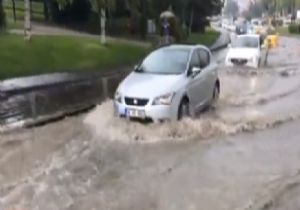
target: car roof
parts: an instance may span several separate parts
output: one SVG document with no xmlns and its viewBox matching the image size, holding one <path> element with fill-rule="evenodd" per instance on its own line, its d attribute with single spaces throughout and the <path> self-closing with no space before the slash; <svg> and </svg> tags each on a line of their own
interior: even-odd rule
<svg viewBox="0 0 300 210">
<path fill-rule="evenodd" d="M 260 35 L 254 34 L 246 34 L 242 35 L 238 35 L 237 37 L 245 37 L 256 38 L 260 38 Z"/>
<path fill-rule="evenodd" d="M 178 49 L 193 50 L 197 48 L 203 48 L 208 49 L 207 47 L 203 45 L 187 44 L 170 44 L 172 45 L 162 46 L 161 49 Z"/>
</svg>

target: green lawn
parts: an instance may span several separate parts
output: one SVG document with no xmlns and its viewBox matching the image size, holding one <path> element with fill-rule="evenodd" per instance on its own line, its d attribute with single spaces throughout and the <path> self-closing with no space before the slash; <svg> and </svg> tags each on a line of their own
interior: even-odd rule
<svg viewBox="0 0 300 210">
<path fill-rule="evenodd" d="M 7 18 L 6 21 L 6 30 L 15 29 L 23 29 L 24 27 L 24 22 L 19 20 L 18 19 L 15 23 L 13 19 L 9 18 Z"/>
<path fill-rule="evenodd" d="M 42 2 L 38 2 L 32 1 L 31 6 L 32 4 L 32 11 L 37 12 L 43 13 L 43 4 Z M 24 10 L 24 1 L 16 0 L 15 2 L 16 4 L 15 3 L 16 10 Z M 12 8 L 13 4 L 12 6 L 12 2 L 11 0 L 7 0 L 5 1 L 4 2 L 4 7 L 11 8 Z"/>
<path fill-rule="evenodd" d="M 31 17 L 32 15 L 32 20 L 39 21 L 43 21 L 44 19 L 43 7 L 43 3 L 41 2 L 32 2 L 32 9 Z M 16 16 L 17 20 L 23 20 L 24 18 L 24 1 L 21 1 L 17 0 L 16 3 Z M 4 4 L 5 11 L 7 18 L 12 19 L 13 19 L 13 15 L 12 2 L 11 0 L 7 0 L 3 2 Z"/>
<path fill-rule="evenodd" d="M 278 27 L 276 30 L 278 34 L 279 32 L 279 35 L 284 36 L 289 36 L 290 34 L 288 28 L 289 27 Z"/>
<path fill-rule="evenodd" d="M 22 36 L 12 35 L 0 35 L 0 80 L 14 77 L 63 71 L 82 71 L 99 70 L 132 64 L 145 55 L 150 50 L 147 48 L 120 42 L 109 43 L 105 46 L 101 45 L 98 39 L 61 36 L 35 36 L 30 43 L 25 42 Z"/>
<path fill-rule="evenodd" d="M 207 29 L 205 33 L 194 33 L 190 35 L 187 41 L 192 43 L 201 44 L 209 46 L 213 44 L 217 39 L 219 35 L 219 32 L 215 31 L 211 29 Z"/>
</svg>

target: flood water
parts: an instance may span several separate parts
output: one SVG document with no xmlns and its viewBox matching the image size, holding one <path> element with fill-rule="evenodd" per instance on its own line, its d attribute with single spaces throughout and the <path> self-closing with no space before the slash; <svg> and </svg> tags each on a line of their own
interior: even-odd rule
<svg viewBox="0 0 300 210">
<path fill-rule="evenodd" d="M 218 53 L 221 88 L 221 96 L 216 108 L 208 110 L 195 119 L 186 119 L 181 122 L 150 124 L 131 122 L 113 117 L 112 100 L 106 100 L 87 113 L 43 126 L 2 135 L 0 145 L 0 209 L 69 210 L 92 210 L 96 209 L 123 210 L 157 209 L 157 210 L 212 209 L 227 210 L 231 209 L 242 210 L 254 205 L 257 199 L 265 198 L 267 193 L 276 191 L 274 183 L 299 172 L 300 149 L 299 145 L 300 91 L 300 61 L 298 61 L 300 41 L 289 38 L 280 38 L 280 48 L 272 50 L 268 66 L 260 68 L 258 72 L 251 72 L 245 69 L 231 69 L 224 67 L 222 60 L 226 54 L 226 50 Z M 293 203 L 297 203 L 297 187 L 291 193 Z M 286 198 L 282 197 L 277 206 L 285 206 L 281 203 Z"/>
<path fill-rule="evenodd" d="M 220 99 L 215 109 L 208 110 L 195 119 L 187 119 L 180 122 L 176 122 L 160 124 L 153 124 L 147 125 L 133 122 L 129 123 L 125 120 L 116 119 L 113 115 L 112 102 L 109 100 L 98 106 L 88 114 L 84 122 L 95 131 L 95 135 L 103 137 L 104 139 L 119 140 L 127 142 L 137 141 L 146 142 L 155 142 L 163 140 L 181 140 L 194 138 L 201 139 L 206 139 L 214 136 L 235 134 L 239 132 L 259 130 L 272 127 L 279 124 L 300 118 L 300 62 L 298 59 L 298 47 L 295 43 L 297 40 L 282 38 L 280 43 L 280 47 L 271 51 L 268 61 L 268 65 L 262 67 L 257 71 L 240 68 L 228 68 L 224 66 L 224 58 L 226 54 L 226 49 L 218 53 L 217 58 L 220 62 L 219 73 L 221 84 L 221 92 Z"/>
<path fill-rule="evenodd" d="M 0 132 L 7 127 L 12 127 L 15 125 L 22 125 L 26 120 L 31 119 L 35 120 L 41 117 L 45 117 L 58 114 L 69 113 L 90 107 L 101 102 L 106 98 L 112 96 L 119 83 L 125 75 L 126 70 L 120 74 L 113 74 L 102 77 L 97 74 L 93 77 L 85 75 L 59 74 L 49 75 L 23 79 L 17 79 L 10 81 L 4 81 L 1 88 L 4 94 L 0 95 Z M 26 88 L 15 92 L 14 87 L 10 87 L 10 83 L 14 83 Z M 26 89 L 28 85 L 29 88 L 32 84 L 36 85 L 36 88 Z M 51 84 L 44 86 L 42 85 L 44 80 Z M 51 83 L 52 79 L 55 83 Z"/>
</svg>

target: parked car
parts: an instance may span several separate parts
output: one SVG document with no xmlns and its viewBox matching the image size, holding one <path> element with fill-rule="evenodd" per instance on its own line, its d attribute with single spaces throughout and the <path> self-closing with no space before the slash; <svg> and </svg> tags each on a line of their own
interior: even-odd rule
<svg viewBox="0 0 300 210">
<path fill-rule="evenodd" d="M 227 66 L 246 66 L 250 67 L 257 68 L 260 66 L 261 61 L 265 59 L 266 54 L 266 50 L 262 47 L 263 43 L 263 41 L 260 35 L 253 35 L 249 34 L 247 35 L 240 35 L 236 38 L 234 43 L 230 48 L 226 57 L 225 64 Z"/>
<path fill-rule="evenodd" d="M 121 117 L 143 119 L 149 119 L 155 122 L 167 120 L 179 120 L 184 117 L 193 116 L 199 111 L 207 106 L 215 103 L 219 97 L 220 89 L 220 83 L 218 78 L 217 65 L 212 58 L 212 54 L 207 47 L 198 45 L 171 45 L 163 47 L 152 52 L 121 82 L 115 94 L 114 101 L 114 106 L 116 115 Z"/>
</svg>

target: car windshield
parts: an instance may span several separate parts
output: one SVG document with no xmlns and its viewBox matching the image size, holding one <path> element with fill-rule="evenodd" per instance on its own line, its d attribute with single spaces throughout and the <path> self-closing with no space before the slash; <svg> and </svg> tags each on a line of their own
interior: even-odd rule
<svg viewBox="0 0 300 210">
<path fill-rule="evenodd" d="M 241 37 L 238 37 L 235 43 L 234 47 L 237 48 L 258 48 L 259 46 L 259 41 L 256 37 L 252 37 L 245 36 Z"/>
<path fill-rule="evenodd" d="M 180 49 L 162 48 L 164 49 L 160 49 L 153 52 L 147 57 L 145 59 L 142 63 L 140 67 L 137 71 L 139 72 L 157 74 L 179 74 L 183 73 L 186 69 L 188 60 L 189 59 L 190 51 L 189 49 Z"/>
</svg>

